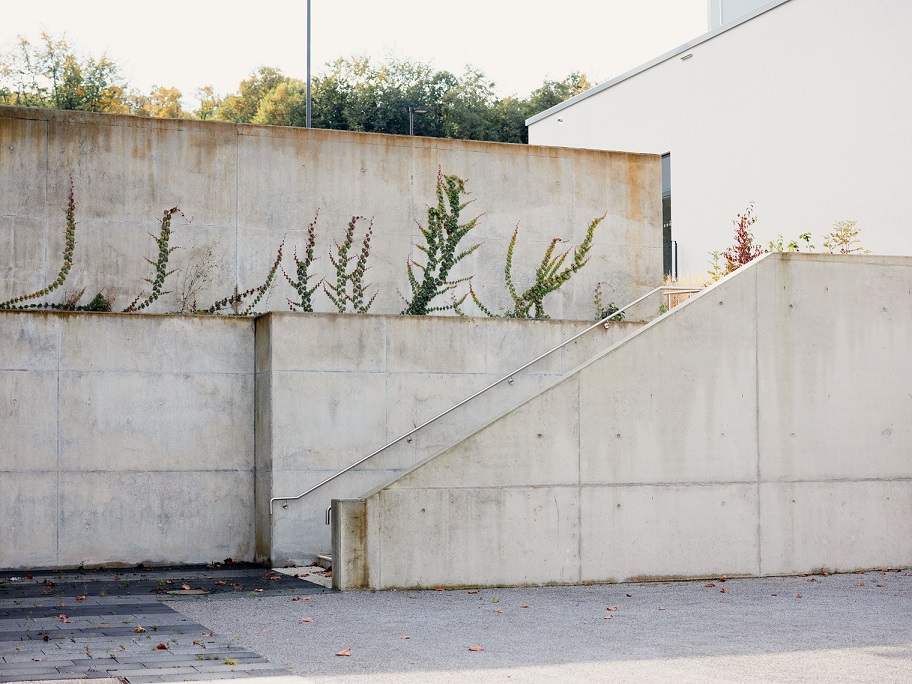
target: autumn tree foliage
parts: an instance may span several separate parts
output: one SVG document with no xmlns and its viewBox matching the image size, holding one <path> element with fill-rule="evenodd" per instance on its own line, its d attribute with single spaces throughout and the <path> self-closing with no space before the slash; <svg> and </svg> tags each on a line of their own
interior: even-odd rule
<svg viewBox="0 0 912 684">
<path fill-rule="evenodd" d="M 319 128 L 397 134 L 409 133 L 409 106 L 426 110 L 413 118 L 415 135 L 519 143 L 529 141 L 524 120 L 592 87 L 584 74 L 575 71 L 562 80 L 546 80 L 526 98 L 497 95 L 496 84 L 479 69 L 468 67 L 461 75 L 437 69 L 431 63 L 395 57 L 377 61 L 363 54 L 331 61 L 312 79 L 312 126 Z M 260 66 L 239 83 L 236 92 L 219 95 L 210 84 L 195 91 L 198 109 L 185 108 L 181 91 L 173 87 L 156 84 L 148 94 L 130 86 L 122 76 L 119 65 L 105 54 L 98 58 L 82 55 L 65 34 L 59 38 L 43 32 L 36 42 L 20 36 L 18 45 L 0 54 L 0 104 L 106 112 L 165 118 L 188 118 L 286 126 L 305 126 L 306 82 L 269 66 Z"/>
</svg>

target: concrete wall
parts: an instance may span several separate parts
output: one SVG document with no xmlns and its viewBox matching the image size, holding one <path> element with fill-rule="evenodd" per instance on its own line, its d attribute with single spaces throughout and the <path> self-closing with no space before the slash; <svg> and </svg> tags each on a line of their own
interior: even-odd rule
<svg viewBox="0 0 912 684">
<path fill-rule="evenodd" d="M 304 315 L 273 313 L 257 320 L 257 552 L 259 559 L 271 558 L 275 564 L 303 563 L 331 550 L 330 528 L 325 523 L 325 511 L 332 499 L 356 496 L 399 475 L 414 464 L 446 448 L 560 379 L 563 375 L 640 328 L 643 324 L 619 323 L 593 331 L 488 392 L 303 499 L 276 506 L 273 517 L 269 513 L 269 498 L 298 494 L 388 443 L 586 328 L 588 323 L 447 317 Z"/>
<path fill-rule="evenodd" d="M 188 263 L 199 263 L 212 248 L 212 280 L 196 301 L 203 308 L 237 288 L 243 291 L 262 283 L 285 234 L 285 270 L 293 273 L 292 251 L 304 252 L 307 226 L 319 209 L 315 271 L 318 278 L 335 275 L 326 255 L 353 215 L 374 217 L 374 233 L 368 280 L 380 289 L 373 313 L 396 314 L 404 308 L 399 293 L 409 294 L 406 260 L 418 257 L 419 225 L 426 225 L 428 203 L 434 203 L 437 169 L 466 178 L 472 201 L 464 217 L 482 216 L 468 239 L 484 245 L 455 269 L 453 276 L 475 276 L 475 288 L 495 313 L 508 305 L 502 272 L 508 243 L 518 222 L 522 230 L 513 265 L 517 285 L 526 286 L 553 236 L 578 244 L 592 218 L 608 213 L 597 233 L 589 265 L 547 301 L 551 318 L 591 319 L 594 284 L 607 280 L 607 300 L 623 304 L 662 282 L 660 182 L 660 160 L 653 155 L 558 149 L 543 147 L 180 120 L 153 120 L 126 116 L 0 107 L 0 301 L 43 287 L 57 276 L 63 248 L 64 210 L 72 176 L 78 224 L 75 266 L 64 289 L 87 288 L 87 298 L 106 287 L 124 308 L 142 288 L 149 269 L 143 258 L 155 256 L 157 246 L 147 233 L 155 231 L 164 210 L 178 205 L 186 217 L 175 217 L 172 244 L 183 247 L 172 256 L 178 269 L 165 288 L 174 291 L 151 311 L 174 312 Z M 262 310 L 286 310 L 291 289 L 283 280 Z M 315 296 L 316 311 L 336 310 L 320 291 Z"/>
<path fill-rule="evenodd" d="M 864 246 L 880 254 L 912 255 L 912 231 L 905 229 L 906 213 L 901 201 L 908 191 L 907 159 L 912 158 L 912 136 L 908 136 L 908 122 L 912 117 L 912 93 L 896 86 L 891 75 L 912 62 L 912 46 L 905 33 L 912 20 L 912 4 L 890 0 L 833 3 L 826 0 L 789 0 L 704 42 L 671 52 L 656 65 L 529 125 L 530 142 L 543 145 L 671 153 L 672 232 L 679 245 L 680 273 L 707 271 L 708 251 L 725 249 L 733 241 L 732 219 L 753 200 L 759 221 L 752 229 L 764 245 L 781 233 L 788 239 L 812 230 L 817 246 L 836 220 L 857 220 Z"/>
<path fill-rule="evenodd" d="M 912 562 L 912 464 L 912 369 L 907 352 L 912 335 L 912 258 L 806 255 L 770 255 L 755 262 L 652 323 L 588 365 L 450 449 L 356 501 L 337 501 L 334 581 L 341 587 L 400 587 L 601 582 L 665 578 L 791 574 L 818 570 L 845 571 L 876 567 L 904 567 Z"/>
<path fill-rule="evenodd" d="M 322 491 L 268 515 L 271 496 L 290 495 L 344 467 L 588 326 L 580 322 L 276 313 L 256 319 L 180 316 L 1 312 L 0 327 L 0 567 L 206 562 L 231 557 L 237 560 L 305 561 L 332 548 L 323 513 L 332 496 L 356 496 L 461 438 L 643 325 L 624 323 L 599 328 L 442 421 Z"/>
<path fill-rule="evenodd" d="M 0 567 L 72 566 L 84 564 L 188 563 L 225 559 L 252 560 L 254 551 L 254 362 L 254 325 L 252 320 L 156 316 L 115 316 L 108 314 L 16 313 L 0 312 L 0 555 Z"/>
</svg>

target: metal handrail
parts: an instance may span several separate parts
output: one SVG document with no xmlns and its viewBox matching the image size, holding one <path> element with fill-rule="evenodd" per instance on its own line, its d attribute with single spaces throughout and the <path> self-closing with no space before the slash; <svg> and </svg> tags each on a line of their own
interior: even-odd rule
<svg viewBox="0 0 912 684">
<path fill-rule="evenodd" d="M 278 497 L 271 498 L 269 504 L 271 516 L 274 510 L 274 501 L 284 501 L 283 508 L 287 507 L 287 502 L 299 499 L 316 490 L 403 440 L 408 438 L 416 432 L 476 398 L 489 390 L 505 381 L 512 383 L 513 376 L 598 327 L 603 325 L 606 329 L 612 320 L 622 313 L 660 291 L 682 294 L 700 292 L 700 288 L 682 288 L 671 286 L 660 286 L 612 313 L 551 349 L 490 384 L 439 414 L 412 429 L 352 464 L 296 496 Z"/>
</svg>

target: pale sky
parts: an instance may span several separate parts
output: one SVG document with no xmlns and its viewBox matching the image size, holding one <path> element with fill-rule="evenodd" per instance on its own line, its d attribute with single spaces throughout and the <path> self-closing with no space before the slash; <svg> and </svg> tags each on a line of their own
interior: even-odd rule
<svg viewBox="0 0 912 684">
<path fill-rule="evenodd" d="M 350 0 L 346 2 L 312 0 L 312 73 L 319 73 L 328 60 L 364 53 L 380 59 L 389 54 L 426 61 L 460 75 L 468 63 L 483 70 L 495 83 L 499 94 L 526 96 L 546 78 L 560 79 L 573 71 L 583 71 L 594 83 L 610 79 L 707 31 L 707 0 L 577 0 L 543 1 L 454 0 L 448 3 L 412 0 Z M 78 47 L 96 57 L 105 52 L 122 66 L 129 81 L 145 93 L 154 85 L 177 86 L 189 101 L 197 87 L 210 84 L 221 94 L 235 91 L 239 82 L 260 65 L 279 67 L 287 76 L 306 77 L 306 0 L 238 3 L 161 0 L 145 3 L 102 0 L 5 0 L 0 23 L 0 51 L 13 47 L 18 34 L 37 40 L 40 30 L 67 35 Z"/>
</svg>

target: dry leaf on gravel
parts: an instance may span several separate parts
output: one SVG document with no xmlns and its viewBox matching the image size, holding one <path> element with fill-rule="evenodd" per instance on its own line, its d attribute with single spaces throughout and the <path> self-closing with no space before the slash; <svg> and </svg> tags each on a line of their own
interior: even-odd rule
<svg viewBox="0 0 912 684">
<path fill-rule="evenodd" d="M 710 588 L 716 587 L 716 584 L 713 582 L 711 582 L 704 585 L 705 587 Z"/>
<path fill-rule="evenodd" d="M 480 591 L 476 589 L 474 590 L 470 590 L 466 593 L 471 594 L 478 594 L 479 592 Z"/>
<path fill-rule="evenodd" d="M 403 635 L 400 639 L 407 640 L 412 638 L 408 635 Z"/>
<path fill-rule="evenodd" d="M 300 618 L 299 622 L 304 623 L 313 623 L 314 621 L 315 620 L 311 617 L 304 617 Z"/>
<path fill-rule="evenodd" d="M 521 605 L 521 608 L 527 608 L 529 607 L 524 601 Z"/>
<path fill-rule="evenodd" d="M 181 589 L 186 591 L 190 591 L 191 589 L 190 585 L 186 584 L 182 584 L 181 587 Z"/>
<path fill-rule="evenodd" d="M 484 651 L 484 648 L 479 645 L 473 645 L 468 648 L 469 651 L 476 652 L 480 652 Z"/>
<path fill-rule="evenodd" d="M 146 631 L 142 626 L 137 625 L 136 628 L 134 628 L 133 632 L 138 633 L 142 633 Z"/>
<path fill-rule="evenodd" d="M 606 610 L 611 611 L 616 611 L 618 610 L 617 606 L 610 606 L 606 608 Z"/>
<path fill-rule="evenodd" d="M 158 650 L 168 650 L 169 647 L 165 644 L 163 643 L 159 643 L 155 648 Z"/>
<path fill-rule="evenodd" d="M 351 656 L 351 649 L 350 647 L 336 653 L 334 654 L 337 656 Z"/>
</svg>

